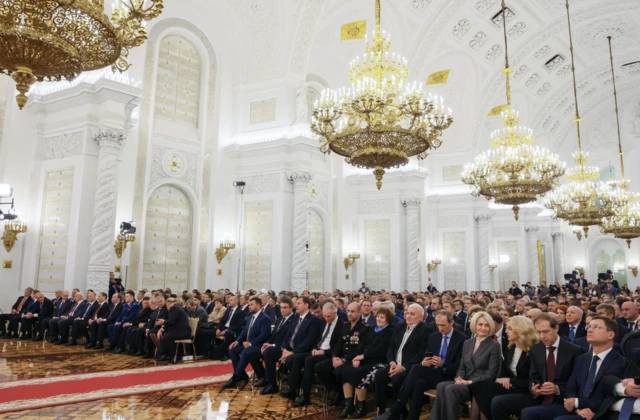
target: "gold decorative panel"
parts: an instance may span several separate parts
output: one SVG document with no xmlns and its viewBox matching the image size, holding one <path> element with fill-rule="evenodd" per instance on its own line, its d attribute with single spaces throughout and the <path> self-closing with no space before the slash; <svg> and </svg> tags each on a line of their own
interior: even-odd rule
<svg viewBox="0 0 640 420">
<path fill-rule="evenodd" d="M 308 276 L 308 287 L 310 291 L 316 291 L 320 292 L 325 290 L 324 283 L 324 227 L 323 222 L 319 214 L 312 210 L 308 210 L 308 256 L 307 264 Z"/>
<path fill-rule="evenodd" d="M 389 220 L 365 220 L 364 224 L 365 238 L 365 281 L 368 287 L 373 290 L 390 289 L 390 224 Z"/>
<path fill-rule="evenodd" d="M 156 189 L 149 198 L 145 228 L 144 260 L 142 286 L 149 289 L 170 288 L 177 293 L 190 288 L 189 281 L 192 232 L 192 208 L 187 196 L 178 188 L 171 186 L 163 186 Z"/>
<path fill-rule="evenodd" d="M 443 235 L 443 252 L 444 256 L 443 260 L 445 284 L 445 289 L 450 290 L 466 290 L 466 261 L 465 257 L 466 253 L 466 234 L 463 232 L 445 232 Z"/>
<path fill-rule="evenodd" d="M 244 255 L 244 289 L 250 289 L 271 288 L 271 269 L 273 230 L 273 204 L 271 200 L 263 201 L 251 201 L 246 203 L 245 210 Z"/>
<path fill-rule="evenodd" d="M 274 98 L 264 100 L 256 101 L 250 103 L 250 125 L 259 124 L 274 121 L 276 117 L 276 99 Z"/>
<path fill-rule="evenodd" d="M 40 246 L 37 285 L 38 289 L 46 293 L 52 293 L 58 289 L 62 289 L 64 285 L 68 237 L 72 199 L 74 168 L 61 170 L 49 171 L 45 176 L 44 192 L 40 231 Z"/>
<path fill-rule="evenodd" d="M 12 260 L 4 260 L 3 263 L 2 268 L 7 269 L 11 269 L 12 267 Z"/>
<path fill-rule="evenodd" d="M 192 127 L 198 127 L 200 81 L 201 77 L 201 59 L 195 46 L 183 37 L 178 35 L 168 35 L 161 41 L 158 61 L 154 116 L 160 119 Z"/>
</svg>

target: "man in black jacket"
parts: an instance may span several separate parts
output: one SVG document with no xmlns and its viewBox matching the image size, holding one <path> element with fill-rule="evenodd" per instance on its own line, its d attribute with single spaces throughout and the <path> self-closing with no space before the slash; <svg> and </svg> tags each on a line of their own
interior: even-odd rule
<svg viewBox="0 0 640 420">
<path fill-rule="evenodd" d="M 386 397 L 387 385 L 391 382 L 396 399 L 407 376 L 413 365 L 419 363 L 423 358 L 428 342 L 425 338 L 428 327 L 421 321 L 424 316 L 424 309 L 418 304 L 410 304 L 407 310 L 404 323 L 397 326 L 387 352 L 387 360 L 390 366 L 376 370 L 375 378 L 375 399 L 379 414 L 384 413 L 386 405 Z"/>
<path fill-rule="evenodd" d="M 184 308 L 176 303 L 176 298 L 168 298 L 167 305 L 169 311 L 167 320 L 161 320 L 162 327 L 157 336 L 159 340 L 158 350 L 156 360 L 161 361 L 170 361 L 176 353 L 176 347 L 175 340 L 188 339 L 191 334 L 191 329 L 189 323 L 189 318 Z"/>
<path fill-rule="evenodd" d="M 337 308 L 332 302 L 326 302 L 323 307 L 322 333 L 312 350 L 307 353 L 297 353 L 292 356 L 293 360 L 288 381 L 289 389 L 288 393 L 280 393 L 285 397 L 297 397 L 293 404 L 294 408 L 310 404 L 310 390 L 314 374 L 314 367 L 323 361 L 331 359 L 331 348 L 337 344 L 339 339 L 345 331 L 345 324 L 340 321 L 337 316 Z M 302 395 L 299 395 L 298 389 L 302 387 Z"/>
<path fill-rule="evenodd" d="M 156 296 L 156 303 L 157 307 L 143 327 L 138 330 L 136 338 L 136 352 L 134 355 L 138 356 L 142 355 L 146 359 L 153 358 L 156 344 L 154 337 L 157 341 L 157 332 L 160 330 L 161 326 L 160 320 L 166 320 L 168 317 L 168 310 L 164 296 L 160 294 Z"/>
<path fill-rule="evenodd" d="M 52 325 L 57 323 L 61 315 L 68 311 L 74 303 L 74 300 L 69 298 L 69 291 L 64 291 L 61 298 L 54 306 L 54 311 L 53 316 L 49 318 L 45 318 L 42 322 L 40 329 L 40 339 L 45 339 L 45 334 L 51 339 L 53 338 L 51 333 L 52 329 Z"/>
<path fill-rule="evenodd" d="M 84 330 L 84 328 L 80 329 L 79 327 L 81 322 L 87 323 L 84 326 L 88 325 L 88 322 L 93 315 L 97 313 L 97 312 L 100 307 L 100 302 L 96 299 L 96 295 L 94 291 L 88 289 L 87 294 L 87 298 L 88 304 L 80 315 L 80 316 L 71 319 L 69 323 L 72 331 L 66 346 L 73 346 L 77 345 L 77 340 L 79 332 Z"/>
<path fill-rule="evenodd" d="M 70 341 L 67 345 L 72 346 L 77 344 L 77 341 L 81 335 L 88 338 L 89 326 L 98 319 L 107 317 L 109 310 L 109 305 L 107 301 L 107 294 L 104 292 L 100 292 L 95 300 L 92 304 L 89 311 L 82 318 L 78 318 L 73 321 L 72 330 Z"/>
<path fill-rule="evenodd" d="M 635 384 L 634 378 L 640 376 L 640 371 L 634 366 L 640 366 L 640 349 L 637 348 L 631 349 L 633 343 L 629 341 L 624 344 L 627 349 L 627 364 L 623 375 L 624 379 L 614 375 L 606 376 L 602 379 L 604 390 L 607 396 L 595 414 L 594 419 L 613 420 L 640 420 L 640 385 Z M 634 337 L 632 338 L 635 346 L 640 338 L 640 333 L 632 333 Z"/>
<path fill-rule="evenodd" d="M 429 338 L 424 358 L 421 363 L 413 365 L 399 393 L 397 399 L 389 409 L 389 419 L 398 419 L 410 399 L 409 419 L 418 418 L 421 412 L 424 390 L 435 389 L 438 383 L 446 381 L 453 381 L 461 361 L 463 343 L 468 339 L 464 334 L 454 328 L 454 319 L 451 313 L 445 310 L 438 310 L 435 315 L 435 323 L 438 329 L 438 333 L 432 334 Z"/>
<path fill-rule="evenodd" d="M 353 302 L 347 306 L 347 313 L 349 322 L 343 326 L 343 333 L 340 337 L 339 341 L 331 348 L 332 358 L 327 360 L 322 361 L 315 366 L 315 372 L 322 381 L 328 391 L 335 390 L 335 397 L 329 403 L 330 406 L 336 406 L 344 399 L 342 385 L 342 372 L 346 365 L 351 363 L 356 356 L 363 354 L 366 346 L 372 339 L 373 329 L 363 322 L 361 318 L 360 306 L 357 302 Z M 346 400 L 343 414 L 349 415 L 353 408 L 353 398 Z M 305 390 L 308 396 L 310 392 L 310 388 Z"/>
<path fill-rule="evenodd" d="M 126 348 L 127 340 L 130 335 L 132 329 L 137 329 L 139 324 L 148 321 L 152 311 L 150 304 L 150 297 L 144 297 L 140 302 L 137 313 L 131 321 L 123 323 L 123 328 L 118 340 L 117 346 L 112 352 L 117 354 L 125 352 Z"/>
<path fill-rule="evenodd" d="M 7 337 L 8 335 L 6 331 L 6 322 L 11 321 L 14 317 L 21 318 L 21 315 L 25 313 L 28 307 L 32 300 L 32 296 L 33 288 L 29 287 L 24 290 L 24 294 L 22 296 L 18 297 L 11 309 L 11 314 L 0 314 L 0 337 Z M 9 333 L 9 337 L 11 336 Z M 17 337 L 17 330 L 16 335 Z"/>
<path fill-rule="evenodd" d="M 558 334 L 558 325 L 557 318 L 547 313 L 542 313 L 534 319 L 534 325 L 541 341 L 533 346 L 531 350 L 530 387 L 530 394 L 506 395 L 495 397 L 492 402 L 492 419 L 497 420 L 506 420 L 511 415 L 519 415 L 522 409 L 528 407 L 558 403 L 563 403 L 564 394 L 567 383 L 572 373 L 576 359 L 584 353 L 583 349 L 561 338 Z"/>
<path fill-rule="evenodd" d="M 223 361 L 228 360 L 228 349 L 231 344 L 243 330 L 246 318 L 243 310 L 238 304 L 238 297 L 231 295 L 228 299 L 229 305 L 218 327 L 215 331 L 215 339 L 223 339 L 222 348 L 225 349 L 221 359 Z M 208 335 L 203 338 L 208 340 Z"/>
<path fill-rule="evenodd" d="M 36 301 L 30 312 L 23 314 L 21 320 L 21 324 L 22 338 L 24 339 L 31 338 L 32 332 L 33 329 L 33 338 L 35 341 L 39 328 L 41 319 L 46 319 L 51 317 L 53 313 L 53 304 L 51 300 L 47 298 L 38 290 L 34 290 L 33 294 L 34 294 Z"/>
<path fill-rule="evenodd" d="M 584 313 L 582 309 L 576 306 L 570 306 L 566 312 L 566 321 L 559 324 L 559 330 L 558 334 L 563 338 L 573 343 L 577 339 L 586 336 L 585 322 L 583 320 L 583 315 Z"/>
<path fill-rule="evenodd" d="M 277 388 L 275 384 L 275 365 L 266 364 L 266 368 L 272 370 L 267 376 L 261 360 L 263 355 L 267 349 L 275 354 L 277 360 L 281 355 L 284 340 L 290 333 L 295 325 L 294 323 L 296 319 L 293 313 L 293 302 L 287 298 L 283 298 L 280 304 L 280 309 L 282 316 L 277 321 L 271 336 L 267 342 L 261 348 L 259 352 L 252 349 L 247 353 L 247 358 L 253 369 L 256 375 L 261 380 L 255 387 L 264 387 L 260 394 L 265 395 L 277 392 Z M 274 384 L 267 382 L 266 377 L 274 378 Z"/>
<path fill-rule="evenodd" d="M 121 297 L 120 293 L 114 293 L 111 299 L 112 303 L 105 318 L 98 318 L 89 325 L 90 338 L 85 348 L 89 348 L 104 349 L 103 341 L 109 325 L 115 324 L 123 309 L 123 305 L 121 301 Z"/>
</svg>

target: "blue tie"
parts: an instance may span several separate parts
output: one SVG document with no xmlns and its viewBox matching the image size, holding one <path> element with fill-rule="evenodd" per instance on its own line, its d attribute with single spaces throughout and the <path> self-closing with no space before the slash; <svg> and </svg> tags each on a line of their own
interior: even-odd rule
<svg viewBox="0 0 640 420">
<path fill-rule="evenodd" d="M 569 337 L 568 335 L 568 337 L 571 342 L 574 342 L 575 338 L 575 327 L 570 327 Z"/>
<path fill-rule="evenodd" d="M 594 383 L 596 374 L 597 366 L 597 362 L 600 360 L 599 357 L 594 355 L 591 364 L 585 385 L 584 392 L 585 397 L 589 397 L 593 388 Z"/>
<path fill-rule="evenodd" d="M 449 337 L 447 336 L 443 336 L 444 341 L 442 345 L 439 357 L 444 361 L 446 358 L 446 356 L 448 348 L 448 341 Z"/>
<path fill-rule="evenodd" d="M 635 398 L 625 398 L 618 419 L 621 420 L 630 420 L 631 416 L 633 412 L 634 404 L 636 400 Z"/>
</svg>

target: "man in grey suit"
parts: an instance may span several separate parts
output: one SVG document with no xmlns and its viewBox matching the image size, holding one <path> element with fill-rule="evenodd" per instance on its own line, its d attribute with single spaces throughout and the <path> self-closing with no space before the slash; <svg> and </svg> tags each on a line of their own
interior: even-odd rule
<svg viewBox="0 0 640 420">
<path fill-rule="evenodd" d="M 449 381 L 439 383 L 436 389 L 437 394 L 432 412 L 429 420 L 447 420 L 457 418 L 459 408 L 462 403 L 471 399 L 469 385 L 473 383 L 488 380 L 494 381 L 499 374 L 502 357 L 500 344 L 492 339 L 495 329 L 495 325 L 490 315 L 485 312 L 478 312 L 471 319 L 471 329 L 475 337 L 464 342 L 462 350 L 462 359 L 454 382 Z"/>
<path fill-rule="evenodd" d="M 207 312 L 205 308 L 201 306 L 199 301 L 197 298 L 193 298 L 186 301 L 186 310 L 189 318 L 198 318 L 198 326 L 199 326 L 207 322 L 208 318 Z"/>
</svg>

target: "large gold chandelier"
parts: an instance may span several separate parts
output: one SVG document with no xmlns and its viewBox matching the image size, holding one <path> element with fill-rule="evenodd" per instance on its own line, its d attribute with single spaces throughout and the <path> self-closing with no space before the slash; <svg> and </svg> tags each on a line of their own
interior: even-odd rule
<svg viewBox="0 0 640 420">
<path fill-rule="evenodd" d="M 640 209 L 637 204 L 630 204 L 637 202 L 639 198 L 638 194 L 629 191 L 630 181 L 625 179 L 623 155 L 621 144 L 621 140 L 617 97 L 611 40 L 611 36 L 608 37 L 611 70 L 613 79 L 613 88 L 617 129 L 621 176 L 620 181 L 614 181 L 609 183 L 612 187 L 622 190 L 623 194 L 627 195 L 627 202 L 623 205 L 617 208 L 614 215 L 609 217 L 603 218 L 601 228 L 604 233 L 613 234 L 616 238 L 626 240 L 628 246 L 630 249 L 631 240 L 640 237 Z"/>
<path fill-rule="evenodd" d="M 507 43 L 505 1 L 502 0 L 502 12 L 505 47 L 505 67 L 502 71 L 506 78 L 506 107 L 501 116 L 504 128 L 492 132 L 490 142 L 495 149 L 484 152 L 475 158 L 474 162 L 466 165 L 462 174 L 462 182 L 473 186 L 472 195 L 477 196 L 481 195 L 500 204 L 511 205 L 516 220 L 518 220 L 520 205 L 537 201 L 538 196 L 550 191 L 565 171 L 565 164 L 560 161 L 557 155 L 551 153 L 546 149 L 532 146 L 534 139 L 532 129 L 519 126 L 520 118 L 518 112 L 514 111 L 511 103 L 510 74 L 512 70 L 509 66 Z"/>
<path fill-rule="evenodd" d="M 600 175 L 599 168 L 588 166 L 588 153 L 582 151 L 580 131 L 580 125 L 581 119 L 579 113 L 577 90 L 570 18 L 569 1 L 566 0 L 566 4 L 570 46 L 572 63 L 573 89 L 575 104 L 576 122 L 578 151 L 573 153 L 573 159 L 577 166 L 568 170 L 566 177 L 570 182 L 555 189 L 550 193 L 545 202 L 545 206 L 553 211 L 552 217 L 562 219 L 574 226 L 579 226 L 583 228 L 585 238 L 588 237 L 589 226 L 597 226 L 601 224 L 604 217 L 614 216 L 614 210 L 626 203 L 628 199 L 624 189 L 619 188 L 615 189 L 605 183 L 596 180 Z"/>
<path fill-rule="evenodd" d="M 130 49 L 140 45 L 146 40 L 145 22 L 159 16 L 163 7 L 163 0 L 116 0 L 112 7 L 112 14 L 110 19 L 105 12 L 103 0 L 0 0 L 0 72 L 12 76 L 19 94 L 16 98 L 21 110 L 28 100 L 26 95 L 31 85 L 38 81 L 72 80 L 82 72 L 112 66 L 113 70 L 126 71 L 129 66 L 127 59 Z"/>
<path fill-rule="evenodd" d="M 345 157 L 346 162 L 357 167 L 373 169 L 378 190 L 382 185 L 382 179 L 386 169 L 406 165 L 409 157 L 417 155 L 418 159 L 426 159 L 428 150 L 438 148 L 441 144 L 442 131 L 452 124 L 451 110 L 445 110 L 441 97 L 426 96 L 420 85 L 405 83 L 408 77 L 407 59 L 390 52 L 390 35 L 380 31 L 380 0 L 375 1 L 376 26 L 371 43 L 365 39 L 365 54 L 351 62 L 349 76 L 352 86 L 338 90 L 326 89 L 315 104 L 311 128 L 320 138 L 321 143 L 320 150 L 324 153 L 334 152 Z"/>
</svg>

